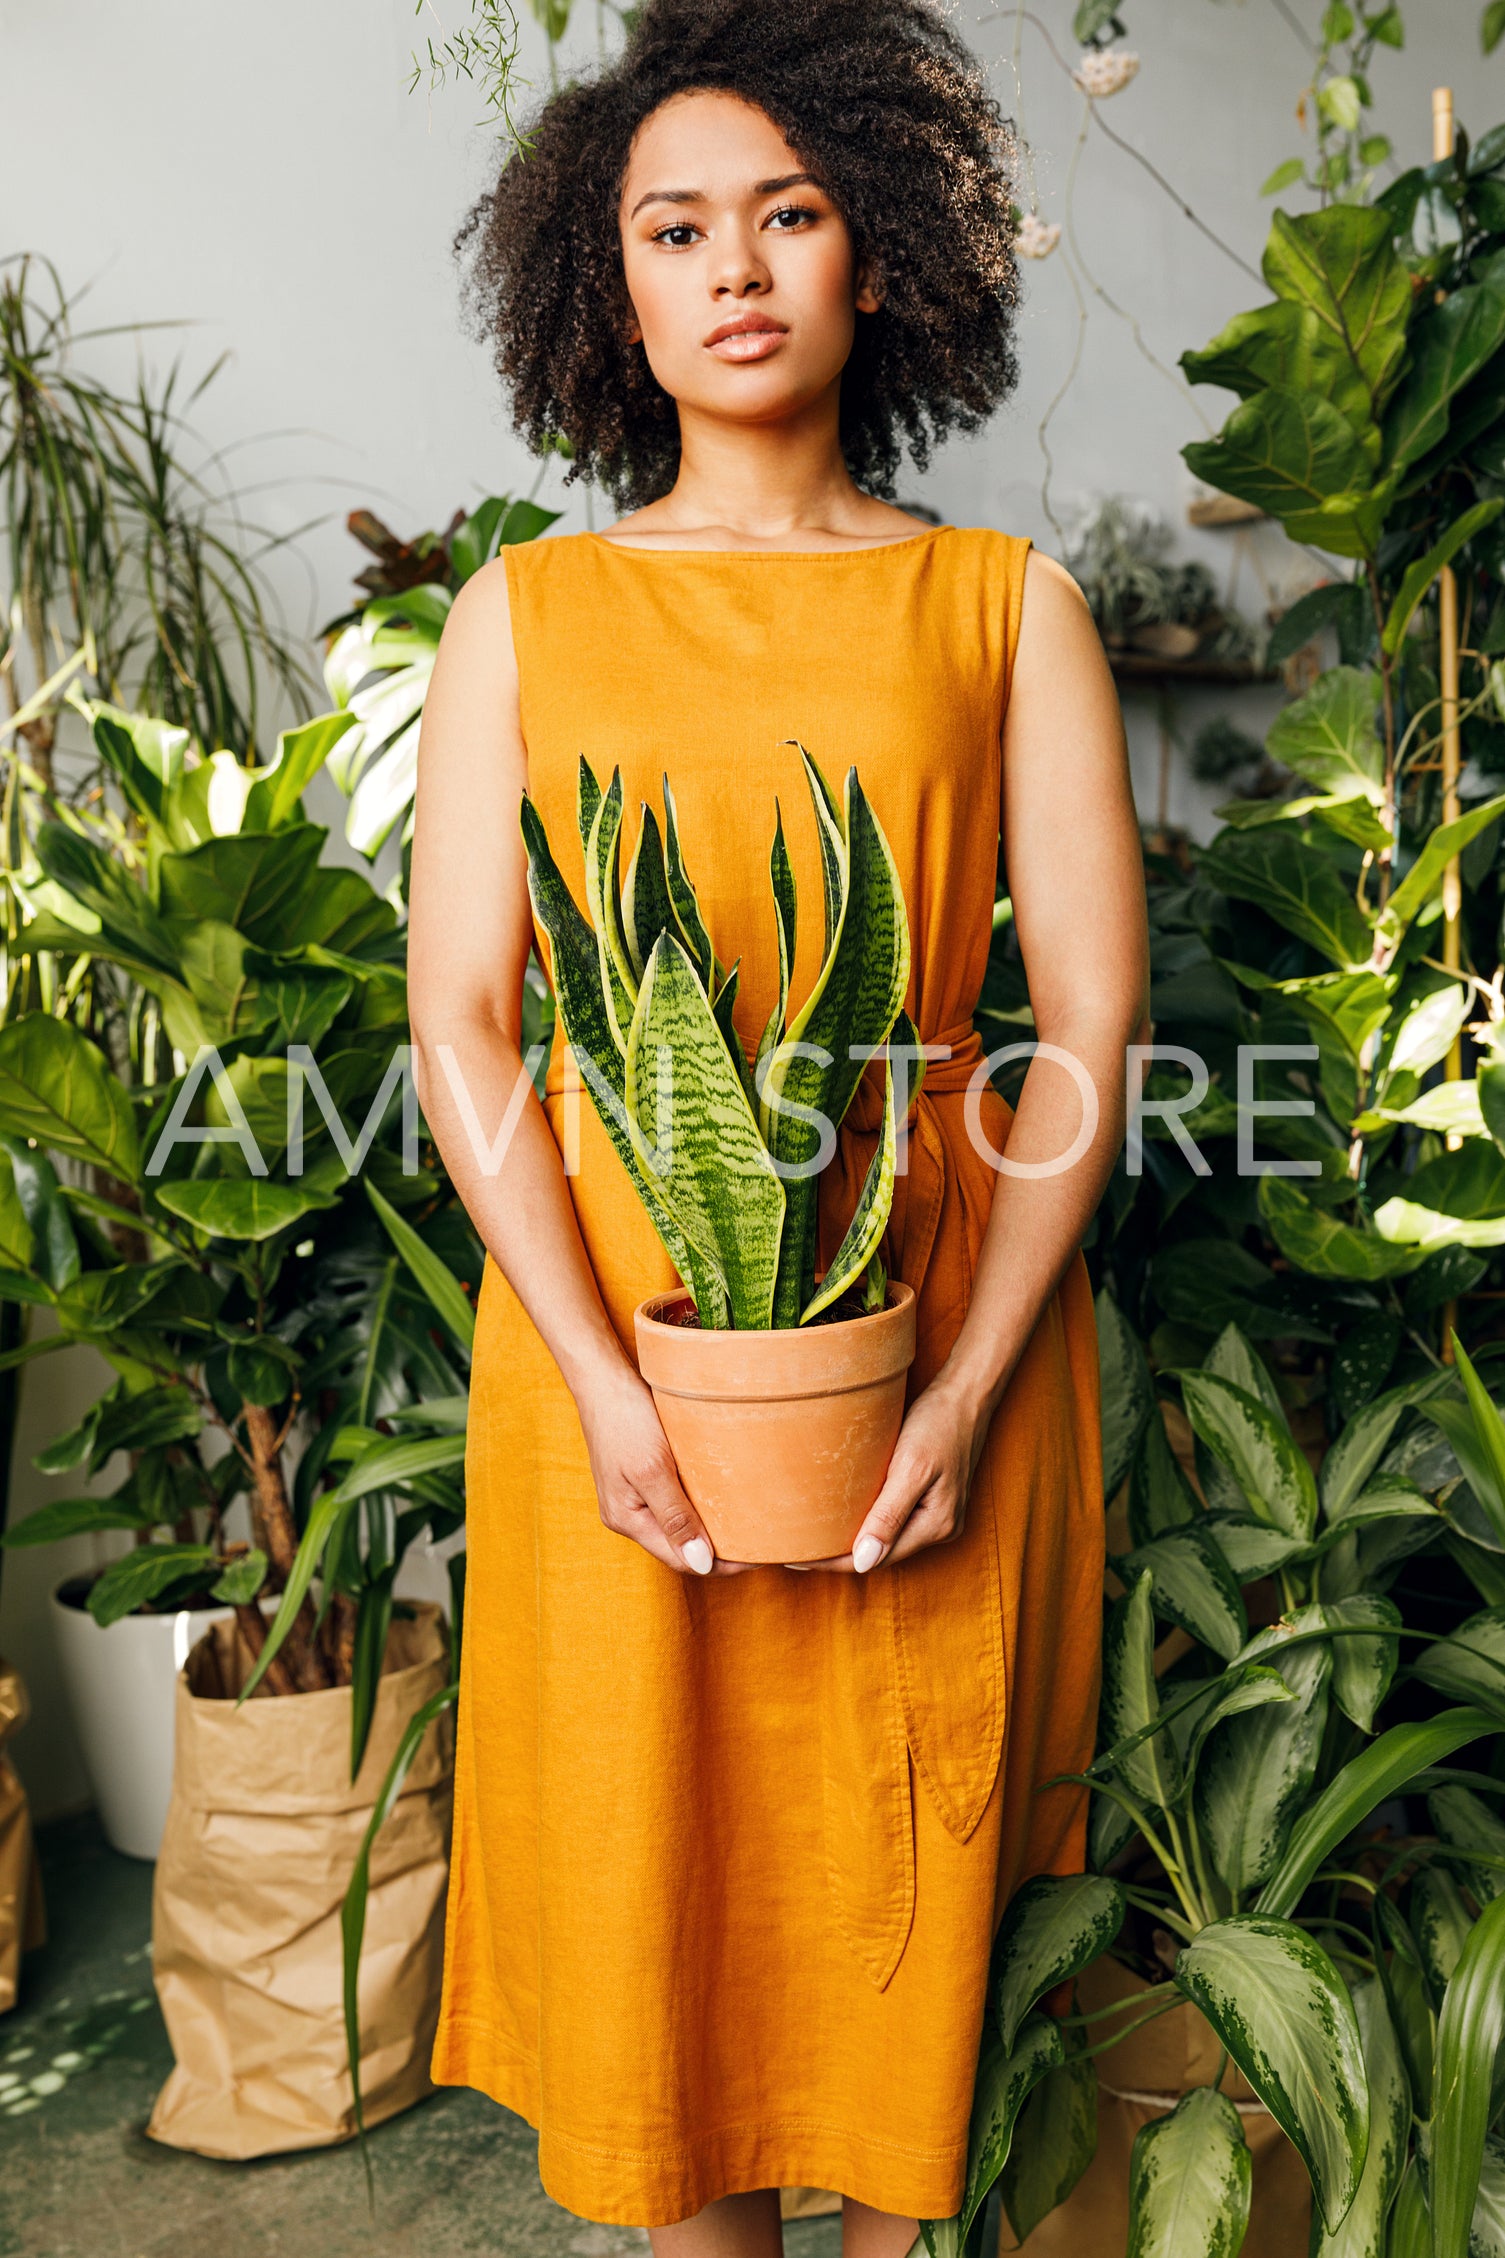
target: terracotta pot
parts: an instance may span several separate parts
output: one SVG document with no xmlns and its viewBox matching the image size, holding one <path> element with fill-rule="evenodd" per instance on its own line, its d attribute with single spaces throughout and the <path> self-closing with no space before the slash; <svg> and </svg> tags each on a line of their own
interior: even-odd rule
<svg viewBox="0 0 1505 2258">
<path fill-rule="evenodd" d="M 662 1320 L 694 1303 L 686 1290 L 645 1301 L 634 1314 L 639 1367 L 650 1388 L 687 1493 L 700 1513 L 719 1557 L 733 1562 L 782 1563 L 836 1557 L 849 1551 L 886 1474 L 903 1416 L 907 1372 L 915 1353 L 915 1300 L 910 1287 L 893 1282 L 885 1309 L 853 1320 L 770 1331 L 708 1331 Z"/>
</svg>

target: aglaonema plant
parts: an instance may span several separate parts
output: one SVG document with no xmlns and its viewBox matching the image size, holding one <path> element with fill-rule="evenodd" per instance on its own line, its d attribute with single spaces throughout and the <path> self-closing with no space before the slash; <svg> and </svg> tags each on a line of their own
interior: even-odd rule
<svg viewBox="0 0 1505 2258">
<path fill-rule="evenodd" d="M 1494 2068 L 1505 2024 L 1505 1778 L 1448 1762 L 1505 1725 L 1505 1606 L 1486 1607 L 1439 1637 L 1407 1623 L 1405 1564 L 1445 1539 L 1495 1559 L 1505 1552 L 1505 1424 L 1460 1343 L 1455 1367 L 1379 1394 L 1353 1415 L 1316 1474 L 1291 1429 L 1268 1366 L 1232 1326 L 1201 1365 L 1172 1375 L 1197 1444 L 1196 1483 L 1177 1461 L 1139 1344 L 1107 1295 L 1100 1303 L 1109 1496 L 1127 1483 L 1127 1546 L 1112 1561 L 1121 1593 L 1107 1614 L 1100 1752 L 1081 1783 L 1092 1790 L 1089 1874 L 1029 1881 L 1009 1906 L 994 1949 L 963 2210 L 923 2230 L 935 2258 L 967 2247 L 995 2183 L 1020 2239 L 1074 2186 L 1094 2152 L 1096 2059 L 1170 2007 L 1192 2005 L 1301 2155 L 1313 2183 L 1313 2258 L 1456 2257 L 1497 2250 L 1505 2180 Z M 1252 2164 L 1236 2107 L 1208 2084 L 1139 2132 L 1130 2165 L 1130 2251 L 1134 2258 L 1234 2258 L 1248 2223 Z M 1045 2015 L 1039 2002 L 1114 1945 L 1132 1961 L 1135 1932 L 1157 1937 L 1158 1980 L 1091 2014 Z M 1386 1724 L 1382 1711 L 1398 1690 L 1413 1710 L 1440 1694 L 1451 1706 Z M 1394 1798 L 1425 1799 L 1426 1825 L 1397 1831 Z"/>
<path fill-rule="evenodd" d="M 534 911 L 550 942 L 555 1000 L 577 1065 L 598 1114 L 707 1329 L 763 1329 L 804 1325 L 855 1293 L 864 1309 L 882 1308 L 886 1286 L 879 1249 L 891 1206 L 899 1135 L 892 1064 L 885 1058 L 885 1102 L 880 1137 L 844 1241 L 817 1282 L 817 1195 L 823 1136 L 840 1128 L 870 1059 L 893 1040 L 914 1040 L 902 1008 L 910 967 L 908 923 L 894 858 L 853 767 L 840 801 L 802 751 L 820 843 L 825 921 L 821 968 L 808 998 L 791 1012 L 798 901 L 779 814 L 769 864 L 780 971 L 779 994 L 750 1065 L 732 1022 L 740 971 L 718 958 L 683 861 L 673 793 L 665 778 L 663 832 L 647 804 L 625 876 L 620 869 L 623 796 L 619 771 L 604 791 L 582 760 L 577 803 L 590 921 L 583 916 L 561 874 L 534 804 L 525 797 L 522 814 Z"/>
</svg>

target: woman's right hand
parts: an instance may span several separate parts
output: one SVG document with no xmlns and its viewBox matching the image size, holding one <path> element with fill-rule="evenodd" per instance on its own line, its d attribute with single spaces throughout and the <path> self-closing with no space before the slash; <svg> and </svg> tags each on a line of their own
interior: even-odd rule
<svg viewBox="0 0 1505 2258">
<path fill-rule="evenodd" d="M 739 1564 L 719 1563 L 701 1520 L 683 1488 L 649 1388 L 624 1361 L 619 1369 L 579 1390 L 576 1399 L 604 1527 L 628 1538 L 679 1574 L 735 1573 Z"/>
</svg>

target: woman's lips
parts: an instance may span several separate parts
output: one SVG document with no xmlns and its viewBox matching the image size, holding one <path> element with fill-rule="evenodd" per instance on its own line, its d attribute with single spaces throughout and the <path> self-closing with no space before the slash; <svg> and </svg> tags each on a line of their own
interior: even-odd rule
<svg viewBox="0 0 1505 2258">
<path fill-rule="evenodd" d="M 725 361 L 740 363 L 754 361 L 767 357 L 781 345 L 787 335 L 787 330 L 779 324 L 754 323 L 727 327 L 712 333 L 706 344 L 706 349 Z"/>
</svg>

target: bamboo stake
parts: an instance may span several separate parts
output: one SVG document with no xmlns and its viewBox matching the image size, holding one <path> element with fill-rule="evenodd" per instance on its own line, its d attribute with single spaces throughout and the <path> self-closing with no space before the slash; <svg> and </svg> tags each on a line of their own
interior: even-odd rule
<svg viewBox="0 0 1505 2258">
<path fill-rule="evenodd" d="M 1451 565 L 1443 566 L 1439 583 L 1442 804 L 1442 819 L 1445 824 L 1455 821 L 1460 813 L 1458 786 L 1460 763 L 1458 621 L 1457 579 Z M 1451 972 L 1461 971 L 1461 861 L 1456 855 L 1446 865 L 1443 882 L 1443 964 Z M 1434 88 L 1432 99 L 1434 161 L 1447 158 L 1453 151 L 1455 136 L 1453 93 L 1450 88 Z M 1443 1311 L 1443 1359 L 1453 1362 L 1451 1344 L 1457 1318 L 1456 1303 L 1448 1302 Z M 1445 1072 L 1448 1082 L 1462 1079 L 1462 1035 L 1455 1037 L 1447 1056 Z M 1454 1133 L 1445 1140 L 1450 1150 L 1460 1149 L 1463 1139 Z"/>
</svg>

